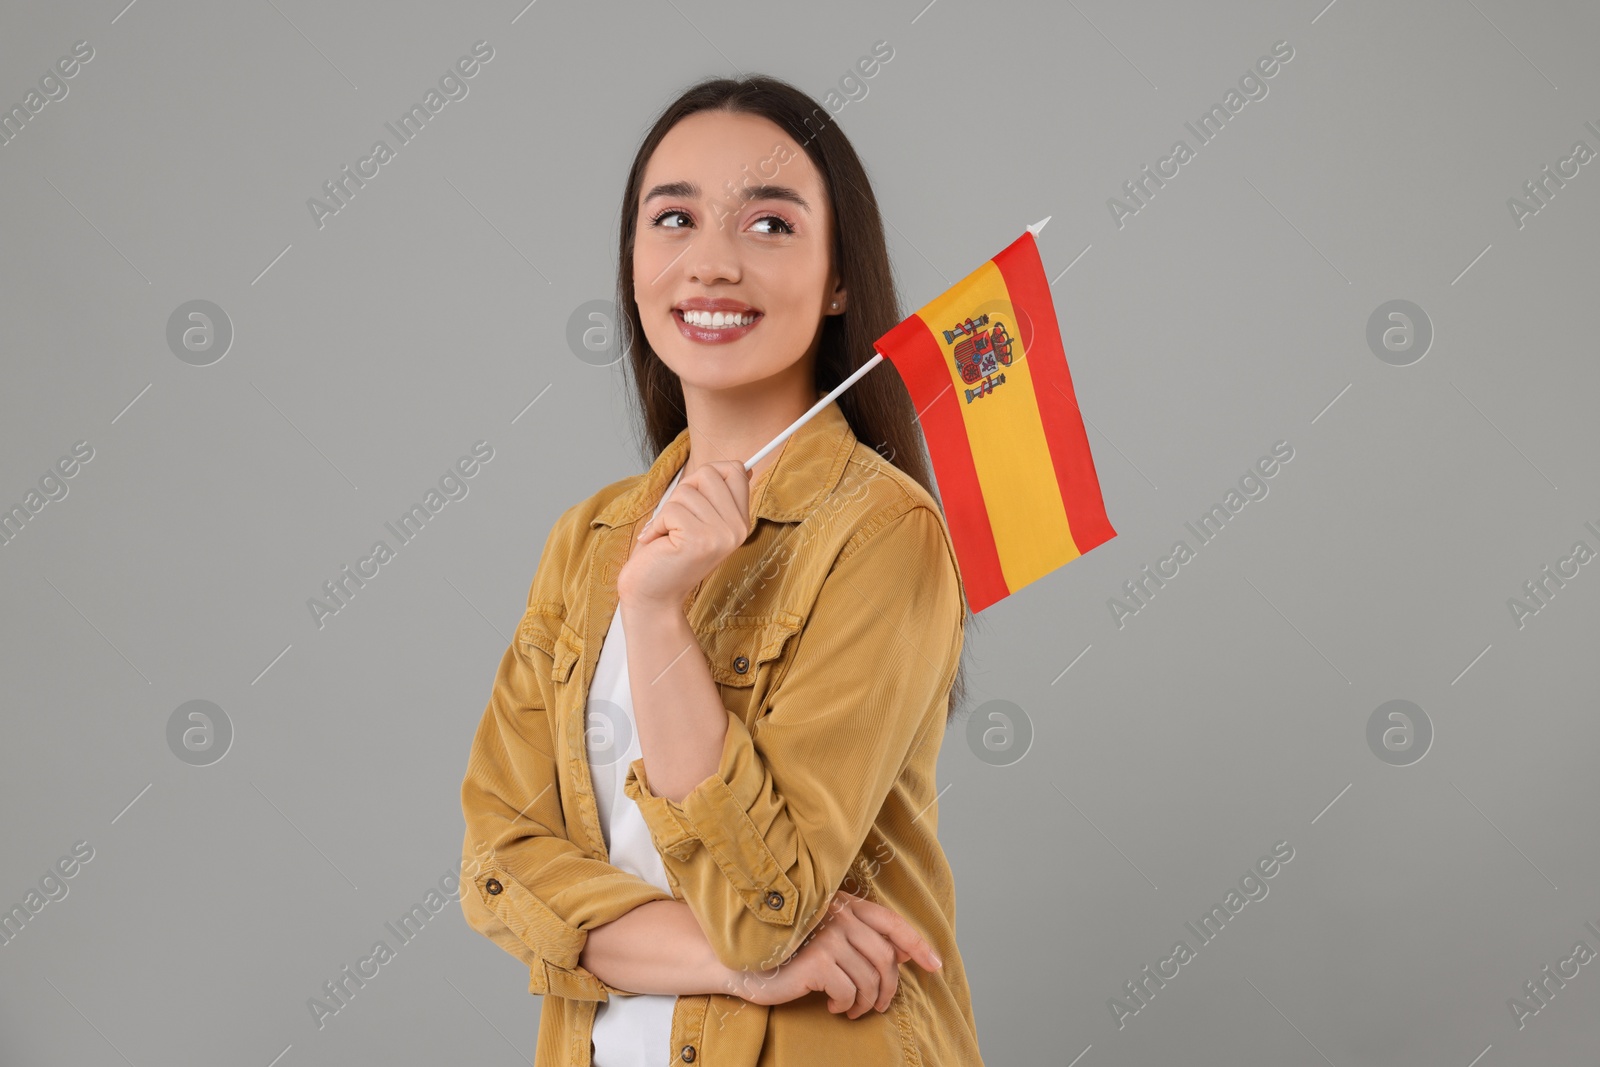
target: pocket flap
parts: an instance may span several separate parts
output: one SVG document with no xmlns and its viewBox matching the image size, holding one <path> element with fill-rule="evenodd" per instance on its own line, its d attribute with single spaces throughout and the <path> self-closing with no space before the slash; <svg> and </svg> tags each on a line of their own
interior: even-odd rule
<svg viewBox="0 0 1600 1067">
<path fill-rule="evenodd" d="M 779 611 L 758 616 L 732 615 L 719 619 L 707 637 L 708 658 L 714 681 L 736 687 L 748 687 L 753 685 L 762 667 L 780 656 L 788 640 L 801 629 L 802 617 L 790 612 Z"/>
<path fill-rule="evenodd" d="M 563 620 L 554 645 L 551 678 L 559 683 L 567 681 L 576 663 L 581 659 L 584 645 L 582 637 Z"/>
<path fill-rule="evenodd" d="M 519 625 L 518 638 L 524 645 L 538 648 L 548 655 L 553 655 L 554 641 L 564 618 L 564 605 L 560 603 L 535 602 L 530 604 Z"/>
<path fill-rule="evenodd" d="M 551 679 L 565 682 L 583 651 L 583 638 L 565 622 L 563 604 L 539 602 L 530 605 L 519 626 L 518 639 L 526 649 L 538 649 L 551 659 Z"/>
</svg>

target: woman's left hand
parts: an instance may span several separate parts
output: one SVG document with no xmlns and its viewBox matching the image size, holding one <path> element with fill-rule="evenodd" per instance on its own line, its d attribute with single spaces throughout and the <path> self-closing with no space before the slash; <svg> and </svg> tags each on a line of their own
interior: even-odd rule
<svg viewBox="0 0 1600 1067">
<path fill-rule="evenodd" d="M 682 478 L 656 517 L 645 525 L 617 579 L 619 598 L 632 603 L 659 603 L 680 607 L 691 590 L 748 538 L 749 479 L 742 462 L 735 461 L 707 462 Z"/>
</svg>

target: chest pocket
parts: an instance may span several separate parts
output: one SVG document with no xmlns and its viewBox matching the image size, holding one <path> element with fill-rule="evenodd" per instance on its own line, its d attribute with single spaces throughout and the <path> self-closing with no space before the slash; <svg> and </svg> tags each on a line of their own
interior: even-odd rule
<svg viewBox="0 0 1600 1067">
<path fill-rule="evenodd" d="M 796 643 L 794 636 L 802 628 L 802 617 L 790 612 L 778 611 L 757 616 L 735 615 L 721 617 L 710 632 L 701 636 L 713 678 L 719 684 L 730 707 L 744 711 L 746 722 L 750 720 L 750 708 L 760 703 L 783 668 Z"/>
<path fill-rule="evenodd" d="M 565 620 L 565 605 L 558 603 L 533 603 L 528 609 L 519 627 L 518 638 L 526 649 L 537 648 L 551 659 L 550 678 L 558 682 L 566 682 L 583 653 L 583 638 Z"/>
</svg>

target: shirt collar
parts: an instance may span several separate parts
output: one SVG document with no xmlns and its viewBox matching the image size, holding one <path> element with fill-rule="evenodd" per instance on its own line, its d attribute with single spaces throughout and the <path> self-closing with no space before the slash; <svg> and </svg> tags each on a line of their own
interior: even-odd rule
<svg viewBox="0 0 1600 1067">
<path fill-rule="evenodd" d="M 857 439 L 835 399 L 790 435 L 779 447 L 777 458 L 751 489 L 751 532 L 758 517 L 784 522 L 802 520 L 822 498 L 837 486 Z M 611 501 L 591 520 L 591 524 L 615 527 L 634 523 L 648 515 L 686 460 L 690 444 L 688 428 L 683 429 L 633 485 Z"/>
</svg>

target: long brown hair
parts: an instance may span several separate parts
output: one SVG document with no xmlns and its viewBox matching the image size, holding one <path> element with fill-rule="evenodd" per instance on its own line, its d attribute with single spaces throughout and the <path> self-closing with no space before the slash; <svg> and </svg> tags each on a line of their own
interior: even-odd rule
<svg viewBox="0 0 1600 1067">
<path fill-rule="evenodd" d="M 639 145 L 622 199 L 617 282 L 618 336 L 628 361 L 651 458 L 658 456 L 687 425 L 681 382 L 651 348 L 639 315 L 633 281 L 633 259 L 639 198 L 645 169 L 658 144 L 679 121 L 699 111 L 717 110 L 761 116 L 773 122 L 798 142 L 821 174 L 833 213 L 832 259 L 850 295 L 847 312 L 824 317 L 815 370 L 815 389 L 829 392 L 873 355 L 873 342 L 904 319 L 896 292 L 880 212 L 865 170 L 852 145 L 825 107 L 791 84 L 762 74 L 735 79 L 711 78 L 695 83 L 664 109 Z M 857 438 L 876 450 L 938 500 L 914 405 L 898 373 L 880 371 L 865 375 L 836 399 Z M 965 643 L 952 683 L 947 724 L 966 697 Z M 962 603 L 963 627 L 972 619 Z"/>
</svg>

